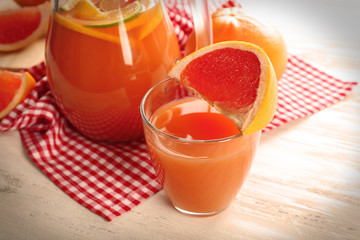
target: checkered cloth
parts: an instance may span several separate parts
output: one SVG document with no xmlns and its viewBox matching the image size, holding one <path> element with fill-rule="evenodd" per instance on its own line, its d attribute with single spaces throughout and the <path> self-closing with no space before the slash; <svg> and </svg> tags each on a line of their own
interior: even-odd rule
<svg viewBox="0 0 360 240">
<path fill-rule="evenodd" d="M 88 139 L 71 126 L 59 110 L 50 91 L 45 72 L 45 63 L 41 63 L 27 70 L 38 80 L 36 88 L 30 93 L 28 97 L 11 112 L 0 122 L 0 132 L 18 129 L 25 147 L 30 157 L 39 168 L 61 189 L 72 198 L 92 211 L 110 221 L 114 218 L 130 210 L 161 189 L 160 185 L 156 180 L 155 173 L 151 165 L 144 140 L 135 141 L 121 144 L 107 144 Z M 323 72 L 296 56 L 290 55 L 286 71 L 279 83 L 279 98 L 277 112 L 273 120 L 263 131 L 268 131 L 289 121 L 313 114 L 343 99 L 357 83 L 353 82 L 343 82 Z M 168 10 L 181 46 L 184 47 L 188 35 L 192 28 L 191 15 L 186 9 L 185 3 L 167 0 Z M 224 6 L 233 6 L 235 2 L 227 1 Z M 219 1 L 214 1 L 213 10 Z"/>
</svg>

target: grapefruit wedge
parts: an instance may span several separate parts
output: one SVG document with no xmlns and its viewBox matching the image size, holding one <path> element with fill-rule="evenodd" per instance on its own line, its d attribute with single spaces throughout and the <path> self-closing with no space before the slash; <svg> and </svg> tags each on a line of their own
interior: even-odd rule
<svg viewBox="0 0 360 240">
<path fill-rule="evenodd" d="M 7 71 L 0 71 L 0 119 L 4 117 L 24 99 L 33 88 L 36 84 L 36 82 L 32 75 L 27 72 L 23 73 L 19 73 Z"/>
<path fill-rule="evenodd" d="M 50 5 L 48 1 L 42 4 L 37 6 L 25 7 L 17 9 L 9 10 L 0 12 L 0 51 L 12 51 L 20 49 L 28 45 L 40 37 L 45 31 L 47 27 L 50 17 Z"/>
<path fill-rule="evenodd" d="M 198 50 L 182 59 L 173 67 L 169 73 L 169 77 L 177 79 L 183 85 L 215 107 L 218 111 L 233 120 L 243 135 L 247 135 L 261 130 L 273 119 L 277 105 L 277 81 L 274 69 L 266 53 L 259 47 L 251 43 L 236 41 L 229 41 L 214 44 Z"/>
</svg>

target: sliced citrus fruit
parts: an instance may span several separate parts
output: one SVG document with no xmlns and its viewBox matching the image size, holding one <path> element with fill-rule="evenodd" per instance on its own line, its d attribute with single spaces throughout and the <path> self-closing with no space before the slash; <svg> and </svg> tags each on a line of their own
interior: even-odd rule
<svg viewBox="0 0 360 240">
<path fill-rule="evenodd" d="M 255 44 L 262 48 L 266 53 L 271 61 L 279 81 L 285 70 L 288 59 L 286 44 L 281 34 L 275 26 L 267 22 L 251 16 L 244 9 L 237 7 L 233 7 L 231 8 L 223 8 L 218 10 L 212 14 L 212 19 L 213 41 L 215 43 L 225 41 L 243 41 Z M 195 50 L 195 38 L 194 33 L 191 33 L 187 42 L 185 49 L 185 55 Z"/>
<path fill-rule="evenodd" d="M 102 20 L 104 21 L 99 21 L 95 24 L 92 24 L 88 26 L 95 27 L 104 27 L 118 25 L 122 23 L 125 23 L 133 19 L 138 16 L 141 12 L 143 7 L 142 8 L 142 4 L 138 1 L 134 1 L 121 8 L 117 8 L 114 6 L 106 6 L 109 8 L 116 8 L 112 10 L 108 10 L 107 17 L 108 19 Z"/>
<path fill-rule="evenodd" d="M 4 117 L 24 99 L 36 84 L 36 82 L 29 72 L 19 73 L 7 71 L 0 71 L 0 87 L 1 85 L 0 92 L 0 119 Z"/>
<path fill-rule="evenodd" d="M 84 20 L 101 20 L 107 17 L 93 4 L 91 0 L 82 0 L 76 4 L 71 10 L 72 11 L 71 16 L 74 18 Z"/>
<path fill-rule="evenodd" d="M 40 37 L 45 31 L 47 27 L 50 17 L 50 4 L 46 2 L 40 5 L 32 7 L 25 7 L 17 9 L 9 10 L 0 12 L 0 51 L 12 51 L 17 50 L 24 47 L 28 45 Z"/>
<path fill-rule="evenodd" d="M 127 6 L 130 3 L 134 2 L 136 0 L 100 0 L 99 4 L 98 4 L 100 9 L 103 11 L 110 11 L 123 8 Z"/>
<path fill-rule="evenodd" d="M 271 63 L 265 52 L 259 47 L 251 43 L 236 41 L 229 41 L 214 44 L 198 50 L 179 61 L 169 73 L 169 77 L 177 79 L 183 85 L 208 102 L 220 112 L 234 121 L 243 135 L 247 135 L 258 131 L 264 128 L 273 118 L 277 105 L 277 82 L 275 73 Z"/>
<path fill-rule="evenodd" d="M 81 0 L 67 11 L 64 15 L 65 16 L 72 19 L 72 21 L 84 26 L 102 28 L 114 26 L 127 22 L 131 20 L 141 13 L 143 6 L 139 1 L 134 1 L 125 5 L 120 3 L 120 2 L 104 0 L 97 5 L 90 0 Z M 61 6 L 60 9 L 65 10 Z"/>
<path fill-rule="evenodd" d="M 99 31 L 95 28 L 90 28 L 82 25 L 69 19 L 70 18 L 65 17 L 58 13 L 54 13 L 53 17 L 55 22 L 56 21 L 65 27 L 77 32 L 84 34 L 101 39 L 108 41 L 114 42 L 115 43 L 119 43 L 119 38 L 116 36 Z"/>
<path fill-rule="evenodd" d="M 59 0 L 59 4 L 60 10 L 64 11 L 68 11 L 74 8 L 80 1 L 81 0 Z"/>
</svg>

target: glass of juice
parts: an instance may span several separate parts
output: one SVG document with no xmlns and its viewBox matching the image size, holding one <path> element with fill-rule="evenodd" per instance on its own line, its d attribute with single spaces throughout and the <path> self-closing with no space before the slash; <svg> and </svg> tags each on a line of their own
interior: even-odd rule
<svg viewBox="0 0 360 240">
<path fill-rule="evenodd" d="M 180 57 L 178 41 L 161 0 L 52 0 L 52 16 L 46 44 L 46 69 L 51 90 L 59 107 L 71 124 L 86 136 L 99 140 L 113 142 L 134 140 L 144 136 L 139 108 L 142 97 L 155 84 L 166 76 L 169 70 Z"/>
<path fill-rule="evenodd" d="M 175 208 L 184 213 L 194 215 L 212 215 L 220 212 L 230 205 L 243 184 L 250 169 L 260 139 L 261 131 L 248 135 L 242 135 L 232 121 L 217 111 L 205 101 L 191 94 L 174 79 L 169 78 L 152 87 L 143 98 L 140 108 L 148 151 L 159 181 L 162 185 L 169 199 Z"/>
</svg>

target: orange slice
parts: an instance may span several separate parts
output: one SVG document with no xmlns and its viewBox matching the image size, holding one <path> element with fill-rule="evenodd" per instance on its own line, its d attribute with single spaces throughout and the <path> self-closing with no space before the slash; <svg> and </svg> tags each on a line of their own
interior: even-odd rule
<svg viewBox="0 0 360 240">
<path fill-rule="evenodd" d="M 0 119 L 4 117 L 24 99 L 36 84 L 36 82 L 32 76 L 27 72 L 23 73 L 19 73 L 7 71 L 0 71 L 0 87 L 1 85 L 0 92 Z"/>
<path fill-rule="evenodd" d="M 50 18 L 50 5 L 48 1 L 40 5 L 31 7 L 25 7 L 17 9 L 9 10 L 0 12 L 0 51 L 12 51 L 20 49 L 28 45 L 40 37 L 44 33 L 47 28 L 48 23 Z"/>
<path fill-rule="evenodd" d="M 81 0 L 59 0 L 58 3 L 58 7 L 59 7 L 61 11 L 69 11 L 75 7 L 80 1 Z"/>
<path fill-rule="evenodd" d="M 72 13 L 72 17 L 76 19 L 91 20 L 95 20 L 104 19 L 105 17 L 103 13 L 89 0 L 85 0 L 78 2 L 74 8 L 70 11 L 74 11 Z"/>
<path fill-rule="evenodd" d="M 102 29 L 92 28 L 86 27 L 78 23 L 77 23 L 66 17 L 65 17 L 58 13 L 54 13 L 53 17 L 55 22 L 56 21 L 65 27 L 66 27 L 74 31 L 84 34 L 101 39 L 113 42 L 115 43 L 119 43 L 119 39 L 117 36 L 105 33 L 100 30 Z"/>
<path fill-rule="evenodd" d="M 178 62 L 169 73 L 169 77 L 179 80 L 183 85 L 208 102 L 220 112 L 234 121 L 243 135 L 247 135 L 261 130 L 273 119 L 277 105 L 277 82 L 275 73 L 272 65 L 266 53 L 259 47 L 251 43 L 236 41 L 229 41 L 214 44 L 201 49 L 187 56 Z"/>
<path fill-rule="evenodd" d="M 135 1 L 128 3 L 121 8 L 119 0 L 113 1 L 104 0 L 100 2 L 99 7 L 90 0 L 79 0 L 71 9 L 67 10 L 68 8 L 64 5 L 59 9 L 62 9 L 65 16 L 78 24 L 83 25 L 88 27 L 99 28 L 103 28 L 120 25 L 121 24 L 126 23 L 137 17 L 141 13 L 143 8 L 143 4 L 139 1 Z M 65 2 L 66 4 L 70 2 Z M 112 8 L 115 9 L 108 10 Z"/>
<path fill-rule="evenodd" d="M 66 27 L 74 31 L 94 37 L 120 44 L 119 35 L 119 28 L 123 28 L 124 30 L 129 31 L 139 27 L 141 27 L 141 29 L 135 31 L 139 33 L 139 39 L 146 37 L 160 22 L 163 17 L 159 7 L 156 6 L 148 0 L 134 1 L 122 9 L 114 10 L 107 12 L 102 12 L 89 0 L 81 0 L 75 7 L 68 11 L 62 11 L 59 13 L 55 12 L 53 16 L 54 20 Z M 92 20 L 87 20 L 79 19 L 79 16 L 85 17 L 87 10 L 85 9 L 92 9 L 88 12 L 95 12 L 86 18 L 92 18 Z"/>
</svg>

